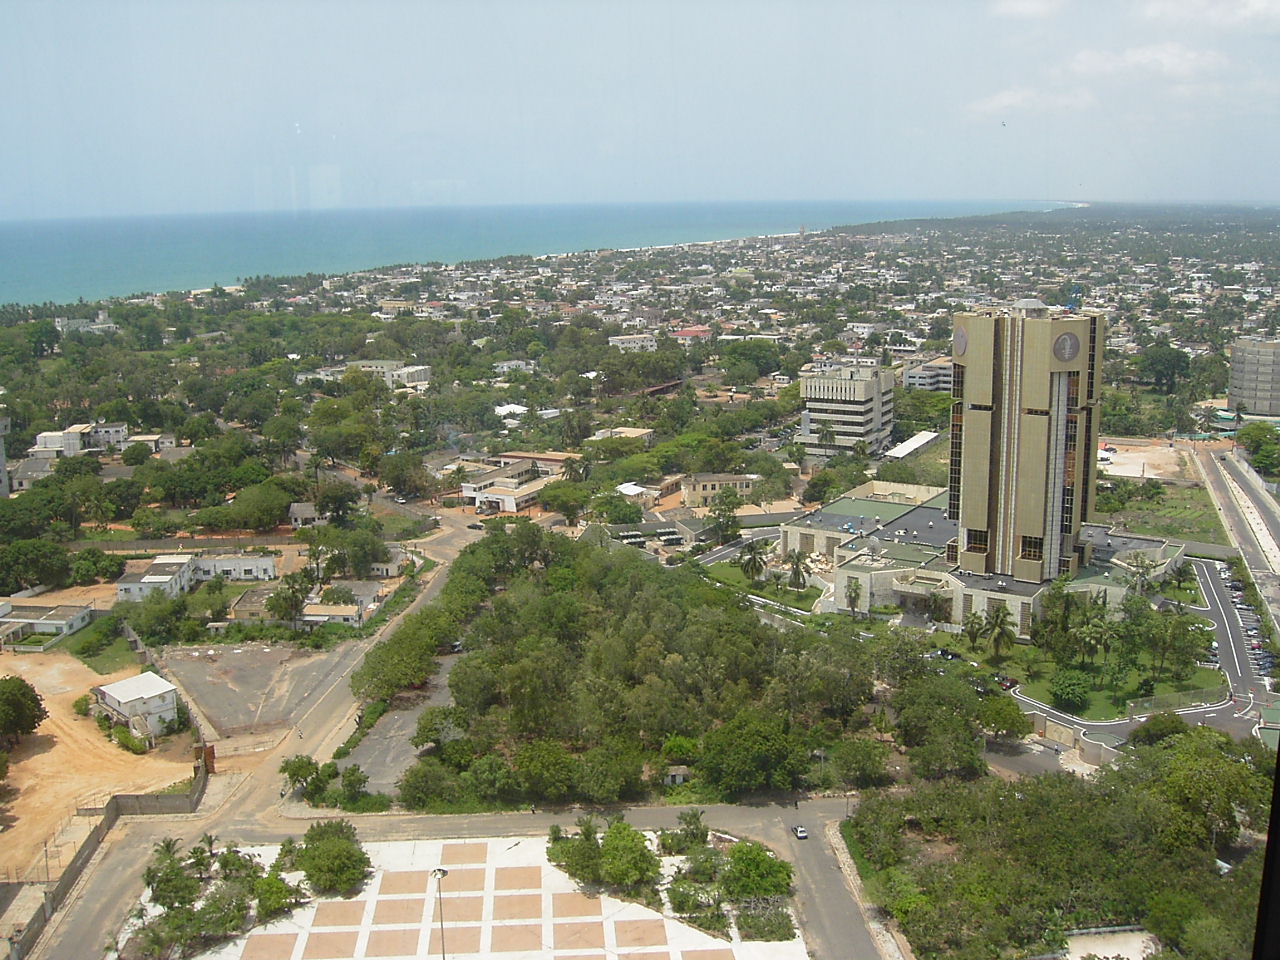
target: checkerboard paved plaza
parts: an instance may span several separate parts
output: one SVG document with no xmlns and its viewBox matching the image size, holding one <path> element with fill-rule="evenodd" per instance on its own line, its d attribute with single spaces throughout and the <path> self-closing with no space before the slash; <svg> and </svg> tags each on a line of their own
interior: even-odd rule
<svg viewBox="0 0 1280 960">
<path fill-rule="evenodd" d="M 729 943 L 639 905 L 610 898 L 584 896 L 569 877 L 547 862 L 545 838 L 499 838 L 461 841 L 415 841 L 365 844 L 376 872 L 359 896 L 346 900 L 320 900 L 203 956 L 209 960 L 347 960 L 352 957 L 391 960 L 446 957 L 452 960 L 726 960 L 803 960 L 807 955 L 800 939 L 782 943 Z M 270 864 L 277 848 L 248 850 Z M 449 872 L 438 882 L 431 873 L 439 866 Z"/>
</svg>

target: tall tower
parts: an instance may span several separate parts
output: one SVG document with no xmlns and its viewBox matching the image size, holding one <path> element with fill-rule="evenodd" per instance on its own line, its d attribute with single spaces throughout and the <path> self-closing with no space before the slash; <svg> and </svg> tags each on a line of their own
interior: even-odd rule
<svg viewBox="0 0 1280 960">
<path fill-rule="evenodd" d="M 1074 574 L 1088 558 L 1087 544 L 1079 542 L 1080 524 L 1089 517 L 1094 494 L 1101 369 L 1106 321 L 1097 313 L 1055 311 L 1036 299 L 956 316 L 953 344 L 954 363 L 948 513 L 959 525 L 954 558 L 964 572 L 1005 576 L 1023 582 L 1044 582 L 1064 573 Z"/>
<path fill-rule="evenodd" d="M 9 481 L 7 470 L 5 448 L 5 439 L 10 429 L 9 409 L 0 401 L 0 497 L 8 498 L 10 491 Z"/>
</svg>

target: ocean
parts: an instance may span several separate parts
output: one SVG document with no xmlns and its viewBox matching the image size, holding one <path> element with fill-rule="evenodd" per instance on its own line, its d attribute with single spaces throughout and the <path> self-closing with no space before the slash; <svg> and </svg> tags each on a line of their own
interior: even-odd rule
<svg viewBox="0 0 1280 960">
<path fill-rule="evenodd" d="M 399 263 L 453 262 L 522 254 L 532 255 L 640 247 L 786 233 L 885 220 L 968 216 L 1020 210 L 1049 210 L 1066 204 L 1044 201 L 886 201 L 878 202 L 812 202 L 487 206 L 188 215 L 12 222 L 0 222 L 0 303 L 64 303 L 137 293 L 197 289 L 264 274 L 338 273 Z"/>
</svg>

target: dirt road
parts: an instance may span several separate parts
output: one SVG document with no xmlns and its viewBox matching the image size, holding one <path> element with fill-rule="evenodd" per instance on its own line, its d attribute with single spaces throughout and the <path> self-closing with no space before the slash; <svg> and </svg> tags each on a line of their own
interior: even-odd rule
<svg viewBox="0 0 1280 960">
<path fill-rule="evenodd" d="M 27 736 L 11 754 L 11 764 L 6 786 L 17 793 L 0 811 L 0 829 L 4 829 L 0 858 L 0 875 L 22 875 L 43 852 L 43 845 L 83 801 L 113 793 L 149 793 L 191 776 L 189 738 L 184 736 L 145 756 L 134 756 L 104 738 L 93 719 L 76 716 L 72 702 L 91 687 L 125 678 L 138 672 L 132 667 L 106 677 L 96 673 L 70 655 L 57 651 L 43 654 L 0 654 L 0 675 L 16 674 L 26 679 L 41 693 L 49 716 L 32 736 Z"/>
</svg>

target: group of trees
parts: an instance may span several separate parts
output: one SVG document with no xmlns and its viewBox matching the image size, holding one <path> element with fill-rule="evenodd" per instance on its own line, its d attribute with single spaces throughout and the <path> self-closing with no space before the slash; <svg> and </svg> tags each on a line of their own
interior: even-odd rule
<svg viewBox="0 0 1280 960">
<path fill-rule="evenodd" d="M 1211 644 L 1212 633 L 1206 622 L 1176 605 L 1158 610 L 1145 596 L 1150 589 L 1149 562 L 1135 558 L 1134 590 L 1115 611 L 1106 605 L 1105 596 L 1068 591 L 1066 579 L 1056 580 L 1047 591 L 1041 614 L 1032 627 L 1032 642 L 1051 656 L 1058 668 L 1052 681 L 1057 707 L 1077 712 L 1088 702 L 1090 688 L 1121 690 L 1135 670 L 1142 676 L 1138 689 L 1153 692 L 1158 682 L 1185 679 Z M 1190 567 L 1172 572 L 1171 578 L 1186 580 Z"/>
<path fill-rule="evenodd" d="M 154 909 L 145 915 L 131 942 L 143 958 L 187 957 L 208 949 L 287 913 L 306 899 L 303 889 L 285 879 L 284 874 L 297 870 L 303 871 L 308 889 L 315 894 L 347 895 L 359 889 L 370 874 L 370 861 L 348 821 L 321 821 L 309 827 L 301 844 L 287 837 L 273 863 L 266 870 L 256 858 L 229 845 L 218 850 L 215 837 L 207 833 L 184 854 L 178 841 L 168 837 L 156 844 L 144 877 Z"/>
<path fill-rule="evenodd" d="M 1236 434 L 1236 440 L 1248 452 L 1250 460 L 1256 469 L 1261 473 L 1272 476 L 1280 473 L 1280 433 L 1273 424 L 1264 422 L 1252 422 L 1239 428 Z"/>
<path fill-rule="evenodd" d="M 23 736 L 30 735 L 48 715 L 41 696 L 29 682 L 19 676 L 9 675 L 0 678 L 0 741 L 6 749 L 0 751 L 0 780 L 3 780 L 8 768 L 8 750 L 13 748 Z"/>
<path fill-rule="evenodd" d="M 918 956 L 972 958 L 1040 953 L 1061 947 L 1067 929 L 1142 923 L 1180 956 L 1201 960 L 1225 960 L 1249 955 L 1263 858 L 1261 848 L 1250 842 L 1247 854 L 1234 847 L 1245 828 L 1264 829 L 1275 761 L 1254 738 L 1238 745 L 1217 730 L 1170 727 L 1091 780 L 1060 774 L 1021 779 L 1017 784 L 986 778 L 966 783 L 953 779 L 864 796 L 849 826 L 854 847 L 874 869 L 864 879 L 873 898 L 899 922 Z M 1235 866 L 1221 876 L 1214 860 L 1226 856 Z"/>
<path fill-rule="evenodd" d="M 518 523 L 512 530 L 495 530 L 460 553 L 441 597 L 371 651 L 353 677 L 353 689 L 363 701 L 384 700 L 430 679 L 433 653 L 462 642 L 469 654 L 455 664 L 448 680 L 455 707 L 424 711 L 413 743 L 429 753 L 405 773 L 399 785 L 401 803 L 419 809 L 443 809 L 458 805 L 580 800 L 602 804 L 637 797 L 659 780 L 669 763 L 691 765 L 701 789 L 722 797 L 827 782 L 865 785 L 884 781 L 888 748 L 861 735 L 875 678 L 898 688 L 909 722 L 898 730 L 922 776 L 981 772 L 980 731 L 1019 737 L 1026 722 L 1011 699 L 958 668 L 939 678 L 924 635 L 895 631 L 869 641 L 857 636 L 850 618 L 832 618 L 819 628 L 781 632 L 760 622 L 733 593 L 703 580 L 692 570 L 658 568 L 624 551 L 609 551 L 548 533 L 534 524 Z M 654 773 L 651 783 L 641 778 L 645 765 Z"/>
</svg>

